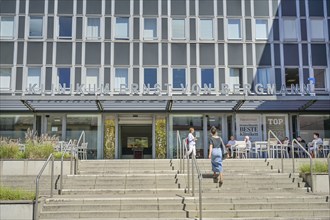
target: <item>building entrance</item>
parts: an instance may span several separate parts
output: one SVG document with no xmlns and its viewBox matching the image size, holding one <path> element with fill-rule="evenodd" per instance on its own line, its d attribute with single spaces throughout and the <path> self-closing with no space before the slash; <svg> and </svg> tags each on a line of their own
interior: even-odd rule
<svg viewBox="0 0 330 220">
<path fill-rule="evenodd" d="M 152 159 L 152 145 L 153 141 L 152 128 L 152 117 L 134 115 L 134 117 L 119 117 L 119 125 L 118 129 L 119 133 L 118 141 L 119 153 L 119 157 L 123 159 Z"/>
</svg>

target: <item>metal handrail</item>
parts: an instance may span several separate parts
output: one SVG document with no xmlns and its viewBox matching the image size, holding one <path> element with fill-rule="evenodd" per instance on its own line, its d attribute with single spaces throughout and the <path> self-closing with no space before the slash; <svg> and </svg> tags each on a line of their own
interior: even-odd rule
<svg viewBox="0 0 330 220">
<path fill-rule="evenodd" d="M 330 194 L 330 152 L 327 156 L 328 167 L 328 171 L 329 183 L 329 196 Z"/>
<path fill-rule="evenodd" d="M 284 168 L 283 155 L 283 145 L 282 141 L 279 140 L 279 139 L 272 130 L 269 130 L 268 133 L 268 150 L 270 147 L 270 139 L 271 135 L 278 141 L 280 146 L 281 146 L 281 170 L 282 174 L 284 172 Z"/>
<path fill-rule="evenodd" d="M 36 197 L 35 201 L 34 212 L 34 220 L 38 220 L 38 209 L 39 191 L 39 182 L 40 178 L 49 162 L 52 161 L 51 166 L 51 188 L 50 195 L 51 199 L 53 197 L 53 193 L 54 177 L 54 155 L 52 154 L 50 154 L 48 158 L 45 162 L 43 166 L 39 172 L 36 178 L 36 192 L 35 197 Z"/>
<path fill-rule="evenodd" d="M 84 141 L 81 143 L 84 143 L 86 142 L 85 139 L 86 138 L 85 131 L 82 131 L 80 136 L 77 142 L 77 146 L 79 146 L 79 144 L 81 141 L 82 140 Z"/>
<path fill-rule="evenodd" d="M 202 174 L 197 163 L 196 158 L 194 154 L 192 154 L 192 196 L 195 196 L 194 178 L 194 167 L 195 167 L 197 172 L 199 183 L 199 219 L 202 220 L 202 178 L 203 180 Z M 189 163 L 189 160 L 188 161 Z"/>
<path fill-rule="evenodd" d="M 183 156 L 182 151 L 181 139 L 179 129 L 177 132 L 177 159 L 180 159 L 180 171 L 178 172 L 182 173 L 182 154 Z"/>
<path fill-rule="evenodd" d="M 311 190 L 313 193 L 313 170 L 312 172 L 313 164 L 313 159 L 311 155 L 298 141 L 299 140 L 293 139 L 292 142 L 292 155 L 293 169 L 293 173 L 295 173 L 295 167 L 294 148 L 294 146 L 295 148 L 294 143 L 298 145 L 297 146 L 301 148 L 308 156 L 310 160 L 310 165 L 311 181 Z"/>
</svg>

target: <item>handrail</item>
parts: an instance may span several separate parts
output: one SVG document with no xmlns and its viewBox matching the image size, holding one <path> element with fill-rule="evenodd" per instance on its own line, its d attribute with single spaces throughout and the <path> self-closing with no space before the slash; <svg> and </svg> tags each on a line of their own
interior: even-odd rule
<svg viewBox="0 0 330 220">
<path fill-rule="evenodd" d="M 180 171 L 178 172 L 182 173 L 182 154 L 183 156 L 182 151 L 181 139 L 179 129 L 177 132 L 177 160 L 179 157 L 180 161 Z"/>
<path fill-rule="evenodd" d="M 82 131 L 79 138 L 77 142 L 77 145 L 78 147 L 81 140 L 82 138 L 83 142 L 81 143 L 85 143 L 85 135 L 86 137 L 85 132 L 86 131 Z"/>
<path fill-rule="evenodd" d="M 300 147 L 308 156 L 310 160 L 310 165 L 311 181 L 311 190 L 313 193 L 313 170 L 312 172 L 313 164 L 313 159 L 310 153 L 295 139 L 293 139 L 292 142 L 292 155 L 293 169 L 293 173 L 295 173 L 295 168 L 294 147 L 295 147 L 294 144 L 295 142 L 299 148 Z"/>
<path fill-rule="evenodd" d="M 271 135 L 278 141 L 281 147 L 281 171 L 283 174 L 284 170 L 283 154 L 283 145 L 282 141 L 279 140 L 279 139 L 272 130 L 269 130 L 268 133 L 268 154 L 269 156 L 270 140 Z"/>
<path fill-rule="evenodd" d="M 195 167 L 197 172 L 199 183 L 199 219 L 202 220 L 202 180 L 203 178 L 201 172 L 197 163 L 196 158 L 194 154 L 192 154 L 192 196 L 195 196 L 194 178 L 194 167 Z"/>
<path fill-rule="evenodd" d="M 330 152 L 327 157 L 328 166 L 328 170 L 329 184 L 329 196 L 330 194 Z"/>
<path fill-rule="evenodd" d="M 54 177 L 54 155 L 52 154 L 50 154 L 48 158 L 45 162 L 43 166 L 39 172 L 36 178 L 36 192 L 35 197 L 36 197 L 35 201 L 34 212 L 34 220 L 38 220 L 38 209 L 39 191 L 39 180 L 43 172 L 50 161 L 51 159 L 52 161 L 51 166 L 51 188 L 50 195 L 51 199 L 53 197 L 53 193 Z"/>
</svg>

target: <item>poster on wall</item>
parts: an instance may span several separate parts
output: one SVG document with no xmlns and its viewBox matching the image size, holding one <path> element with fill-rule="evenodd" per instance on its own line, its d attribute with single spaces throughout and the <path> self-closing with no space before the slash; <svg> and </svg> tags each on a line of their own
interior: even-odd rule
<svg viewBox="0 0 330 220">
<path fill-rule="evenodd" d="M 273 131 L 276 136 L 281 140 L 284 140 L 286 136 L 286 120 L 285 116 L 266 116 L 266 134 L 268 138 L 268 134 L 269 130 Z"/>
<path fill-rule="evenodd" d="M 237 120 L 236 118 L 237 126 L 237 135 L 236 139 L 240 141 L 243 140 L 245 136 L 249 136 L 251 141 L 258 141 L 262 140 L 262 135 L 260 121 L 260 116 L 256 115 L 237 115 Z"/>
</svg>

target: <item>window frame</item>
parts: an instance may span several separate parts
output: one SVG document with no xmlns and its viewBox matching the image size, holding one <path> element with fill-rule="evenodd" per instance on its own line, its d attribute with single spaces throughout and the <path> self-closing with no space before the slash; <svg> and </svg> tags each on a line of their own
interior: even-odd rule
<svg viewBox="0 0 330 220">
<path fill-rule="evenodd" d="M 114 91 L 118 92 L 119 90 L 120 92 L 120 84 L 119 87 L 115 87 L 117 86 L 116 80 L 117 76 L 116 78 L 117 70 L 121 69 L 119 70 L 127 70 L 127 82 L 126 86 L 128 87 L 129 83 L 129 68 L 127 67 L 116 67 L 114 71 L 114 85 L 113 83 L 114 87 Z"/>
<path fill-rule="evenodd" d="M 202 27 L 200 26 L 202 26 L 201 21 L 210 20 L 212 25 L 212 34 L 211 38 L 203 38 L 201 37 L 201 33 L 202 29 L 200 28 L 199 28 L 199 36 L 199 40 L 206 41 L 213 41 L 215 38 L 214 27 L 215 27 L 214 23 L 214 19 L 212 18 L 200 18 L 199 21 L 199 27 Z"/>
<path fill-rule="evenodd" d="M 66 88 L 67 90 L 70 89 L 72 79 L 71 74 L 72 74 L 72 70 L 71 67 L 62 66 L 60 67 L 55 68 L 57 69 L 56 76 L 56 84 L 57 82 L 56 87 L 57 87 L 61 84 L 62 88 L 64 86 L 60 83 L 59 73 L 60 69 L 69 69 L 70 73 L 69 74 L 69 80 L 70 82 L 68 86 L 66 83 Z"/>
<path fill-rule="evenodd" d="M 297 41 L 298 39 L 298 29 L 297 18 L 283 18 L 283 40 L 286 41 Z M 288 38 L 286 37 L 285 24 L 286 21 L 294 21 L 295 25 L 295 38 Z M 292 33 L 292 31 L 288 32 L 291 33 Z"/>
<path fill-rule="evenodd" d="M 117 40 L 130 40 L 131 33 L 129 32 L 131 32 L 130 29 L 130 17 L 121 16 L 119 17 L 115 17 L 115 24 L 114 33 L 115 31 L 114 35 L 114 39 Z M 118 37 L 117 34 L 117 29 L 118 31 L 117 24 L 117 19 L 127 19 L 127 37 Z"/>
<path fill-rule="evenodd" d="M 181 85 L 178 87 L 174 87 L 174 71 L 177 70 L 184 70 L 184 84 L 183 82 L 184 87 L 186 86 L 187 82 L 187 68 L 179 67 L 173 67 L 172 70 L 172 87 L 175 92 L 175 90 L 179 90 L 181 89 Z"/>
<path fill-rule="evenodd" d="M 28 89 L 30 85 L 29 80 L 30 74 L 30 70 L 34 69 L 38 69 L 39 72 L 37 73 L 39 73 L 38 78 L 39 76 L 39 81 L 36 87 L 39 88 L 40 88 L 41 83 L 42 67 L 38 66 L 29 66 L 28 68 L 27 75 L 26 85 Z M 32 86 L 35 84 L 31 84 Z"/>
<path fill-rule="evenodd" d="M 201 67 L 200 70 L 200 84 L 202 88 L 204 88 L 203 77 L 203 70 L 212 70 L 213 72 L 213 83 L 211 84 L 214 84 L 210 87 L 209 86 L 209 84 L 206 85 L 210 88 L 213 89 L 215 88 L 215 69 L 211 67 Z"/>
<path fill-rule="evenodd" d="M 187 38 L 187 22 L 186 18 L 178 17 L 174 17 L 176 18 L 171 18 L 171 40 L 186 40 Z M 175 20 L 183 20 L 184 25 L 184 29 L 183 30 L 184 36 L 182 37 L 174 37 L 173 34 L 173 21 Z"/>
<path fill-rule="evenodd" d="M 269 32 L 269 26 L 268 28 L 269 24 L 267 23 L 269 23 L 268 19 L 262 18 L 256 18 L 255 21 L 255 40 L 264 40 L 262 41 L 267 40 L 270 38 L 268 37 L 270 33 Z M 266 23 L 266 36 L 264 37 L 257 37 L 257 22 L 260 21 L 265 21 Z"/>
<path fill-rule="evenodd" d="M 145 83 L 147 82 L 145 81 L 146 79 L 145 74 L 146 74 L 145 70 L 156 70 L 156 75 L 155 73 L 156 79 L 156 80 L 155 84 L 151 85 L 153 84 L 150 84 L 150 88 L 154 88 L 154 85 L 158 83 L 158 68 L 156 67 L 147 67 L 143 68 L 143 84 L 147 86 L 149 85 Z"/>
<path fill-rule="evenodd" d="M 86 67 L 85 71 L 85 75 L 84 82 L 86 90 L 90 91 L 89 90 L 89 85 L 91 85 L 91 89 L 93 88 L 92 86 L 95 85 L 94 86 L 96 90 L 99 86 L 100 82 L 100 68 L 96 67 Z M 89 70 L 97 70 L 97 76 L 96 74 L 97 80 L 96 84 L 92 84 L 88 83 L 87 84 L 87 79 L 90 77 L 92 77 L 92 75 L 89 76 Z"/>
<path fill-rule="evenodd" d="M 159 39 L 158 28 L 159 24 L 158 26 L 159 21 L 158 23 L 158 18 L 154 17 L 144 17 L 143 20 L 143 40 L 148 41 L 158 40 Z M 156 27 L 155 28 L 156 32 L 156 36 L 151 38 L 146 38 L 145 35 L 145 30 L 146 32 L 145 25 L 145 21 L 148 20 L 155 20 Z"/>
<path fill-rule="evenodd" d="M 44 35 L 44 17 L 42 16 L 30 16 L 29 19 L 29 38 L 32 39 L 43 39 Z M 41 18 L 41 35 L 35 36 L 31 36 L 31 22 L 32 18 Z"/>
<path fill-rule="evenodd" d="M 85 36 L 86 40 L 100 40 L 101 38 L 101 18 L 99 17 L 88 16 L 87 18 L 86 16 L 86 20 L 85 33 L 86 33 Z M 88 26 L 89 19 L 98 19 L 99 23 L 98 30 L 98 35 L 97 37 L 91 36 L 88 35 L 89 31 L 88 33 L 89 24 Z"/>
<path fill-rule="evenodd" d="M 227 21 L 227 40 L 232 41 L 238 41 L 243 39 L 242 34 L 242 19 L 240 18 L 228 18 Z M 231 35 L 229 35 L 230 31 L 229 30 L 229 25 L 230 27 L 229 21 L 233 21 L 234 20 L 238 20 L 239 22 L 239 38 L 232 38 L 228 37 Z"/>
<path fill-rule="evenodd" d="M 71 16 L 59 16 L 58 19 L 58 39 L 63 39 L 61 40 L 65 39 L 63 40 L 73 39 L 73 17 Z M 71 36 L 61 36 L 60 34 L 61 30 L 60 26 L 61 28 L 61 17 L 71 18 Z"/>
<path fill-rule="evenodd" d="M 13 75 L 12 73 L 13 71 L 11 67 L 0 67 L 0 75 L 0 79 L 2 79 L 2 77 L 8 77 L 9 75 L 9 84 L 7 88 L 5 87 L 1 87 L 1 83 L 5 81 L 4 80 L 0 80 L 0 90 L 1 92 L 6 91 L 10 91 L 12 87 L 12 83 L 13 79 L 12 75 Z M 10 71 L 6 73 L 5 71 L 5 75 L 1 70 L 4 69 L 5 69 Z"/>
<path fill-rule="evenodd" d="M 310 30 L 311 32 L 311 41 L 325 41 L 325 25 L 324 18 L 311 18 L 309 19 L 311 30 Z M 313 37 L 313 33 L 318 33 L 315 31 L 313 31 L 314 24 L 313 26 L 312 22 L 315 21 L 321 21 L 322 23 L 322 27 L 323 37 L 321 38 L 315 38 Z"/>
<path fill-rule="evenodd" d="M 233 89 L 233 85 L 238 83 L 230 83 L 232 82 L 231 75 L 232 70 L 238 70 L 238 82 L 239 80 L 238 85 L 239 83 L 241 87 L 244 82 L 243 81 L 243 68 L 241 67 L 229 67 L 228 79 L 228 83 L 226 79 L 226 85 L 227 83 L 231 92 Z"/>
<path fill-rule="evenodd" d="M 264 85 L 262 86 L 265 88 L 267 88 L 267 84 L 275 84 L 274 74 L 272 74 L 272 68 L 270 67 L 257 67 L 256 70 L 256 78 L 255 76 L 256 80 L 255 85 L 258 84 Z M 268 75 L 267 77 L 269 81 L 264 84 L 264 83 L 260 81 L 259 72 L 259 70 L 267 70 L 267 75 Z"/>
<path fill-rule="evenodd" d="M 15 39 L 15 16 L 0 16 L 0 39 L 4 39 L 9 40 Z M 12 18 L 12 35 L 10 36 L 2 36 L 1 33 L 2 19 L 5 18 Z"/>
<path fill-rule="evenodd" d="M 315 70 L 323 70 L 323 76 L 324 88 L 316 87 L 316 84 L 314 84 L 314 87 L 315 91 L 328 91 L 327 78 L 327 72 L 325 68 L 319 68 L 315 67 L 314 69 L 313 67 L 313 76 L 316 81 L 315 74 Z"/>
</svg>

